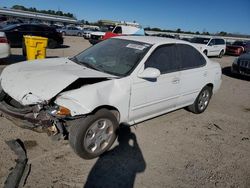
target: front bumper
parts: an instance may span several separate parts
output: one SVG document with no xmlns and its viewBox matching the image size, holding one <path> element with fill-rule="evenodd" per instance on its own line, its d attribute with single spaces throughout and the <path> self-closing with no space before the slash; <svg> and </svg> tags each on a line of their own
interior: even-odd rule
<svg viewBox="0 0 250 188">
<path fill-rule="evenodd" d="M 93 45 L 94 45 L 102 41 L 103 40 L 97 39 L 91 39 L 90 37 L 89 42 Z"/>
<path fill-rule="evenodd" d="M 32 108 L 23 109 L 19 109 L 12 106 L 8 104 L 4 101 L 1 101 L 0 104 L 0 113 L 5 117 L 11 121 L 16 125 L 22 128 L 25 128 L 33 130 L 37 132 L 48 132 L 50 127 L 53 126 L 53 122 L 54 118 L 52 117 L 44 111 L 40 111 L 39 113 L 34 113 L 32 110 Z"/>
<path fill-rule="evenodd" d="M 233 64 L 231 67 L 231 72 L 235 74 L 238 74 L 246 76 L 250 76 L 250 68 L 244 67 L 242 67 L 238 65 Z"/>
</svg>

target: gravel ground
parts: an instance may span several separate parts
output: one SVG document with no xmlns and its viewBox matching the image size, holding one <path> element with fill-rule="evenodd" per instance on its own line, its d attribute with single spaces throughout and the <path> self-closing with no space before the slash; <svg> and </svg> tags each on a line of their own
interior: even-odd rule
<svg viewBox="0 0 250 188">
<path fill-rule="evenodd" d="M 7 119 L 0 117 L 0 146 L 1 150 L 0 161 L 0 187 L 2 187 L 11 169 L 15 164 L 16 156 L 4 142 L 7 140 L 20 138 L 25 144 L 31 168 L 25 187 L 103 187 L 173 187 L 250 187 L 250 83 L 248 78 L 231 76 L 229 68 L 235 57 L 225 55 L 222 59 L 212 58 L 221 64 L 223 73 L 221 90 L 214 95 L 208 108 L 203 114 L 195 115 L 183 109 L 175 111 L 139 124 L 123 131 L 114 145 L 109 152 L 97 159 L 91 160 L 83 160 L 74 154 L 67 141 L 53 141 L 45 134 L 19 128 Z M 47 52 L 47 57 L 70 56 L 78 53 L 90 45 L 85 39 L 77 37 L 65 37 L 65 46 Z M 23 60 L 20 48 L 14 48 L 11 57 L 2 61 L 0 66 L 2 70 L 6 65 Z"/>
</svg>

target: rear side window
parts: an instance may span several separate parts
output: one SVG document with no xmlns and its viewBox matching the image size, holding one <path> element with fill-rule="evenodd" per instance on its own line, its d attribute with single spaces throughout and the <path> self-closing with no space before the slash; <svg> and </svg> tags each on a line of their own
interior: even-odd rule
<svg viewBox="0 0 250 188">
<path fill-rule="evenodd" d="M 118 28 L 117 26 L 113 32 L 119 34 L 123 33 L 122 32 L 122 28 L 119 26 Z"/>
<path fill-rule="evenodd" d="M 189 69 L 196 68 L 203 66 L 206 64 L 206 61 L 204 57 L 193 47 L 189 45 L 185 44 L 176 44 L 176 51 L 178 55 L 178 60 L 180 65 L 180 69 L 183 70 Z"/>
<path fill-rule="evenodd" d="M 224 45 L 225 43 L 226 42 L 222 39 L 215 39 L 215 45 Z"/>
<path fill-rule="evenodd" d="M 164 45 L 160 47 L 157 48 L 148 59 L 145 64 L 145 68 L 149 67 L 156 68 L 161 72 L 161 74 L 177 71 L 179 70 L 179 66 L 177 61 L 176 52 L 176 45 L 172 44 L 168 45 Z"/>
</svg>

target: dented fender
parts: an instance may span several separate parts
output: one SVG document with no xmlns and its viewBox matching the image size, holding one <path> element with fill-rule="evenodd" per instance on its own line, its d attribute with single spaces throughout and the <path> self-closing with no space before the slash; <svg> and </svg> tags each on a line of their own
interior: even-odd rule
<svg viewBox="0 0 250 188">
<path fill-rule="evenodd" d="M 78 89 L 65 92 L 62 93 L 56 98 L 55 103 L 58 105 L 63 106 L 71 110 L 71 116 L 83 115 L 91 113 L 92 111 L 101 106 L 110 106 L 116 108 L 120 113 L 120 122 L 124 122 L 128 120 L 128 112 L 129 106 L 128 108 L 130 97 L 130 78 L 123 78 L 121 79 L 114 79 L 102 82 L 97 83 L 92 85 L 87 85 Z"/>
</svg>

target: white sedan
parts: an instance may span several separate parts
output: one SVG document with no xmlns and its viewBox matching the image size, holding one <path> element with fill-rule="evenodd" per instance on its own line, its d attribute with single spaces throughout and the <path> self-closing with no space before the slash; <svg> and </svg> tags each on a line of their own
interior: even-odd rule
<svg viewBox="0 0 250 188">
<path fill-rule="evenodd" d="M 13 117 L 25 120 L 24 127 L 39 131 L 44 130 L 63 135 L 69 138 L 70 145 L 79 156 L 86 159 L 95 158 L 110 148 L 116 138 L 116 131 L 121 123 L 131 125 L 186 106 L 191 111 L 198 114 L 204 112 L 208 105 L 212 95 L 218 90 L 221 84 L 221 68 L 219 64 L 210 60 L 190 43 L 178 40 L 165 38 L 141 36 L 123 36 L 106 40 L 91 47 L 79 54 L 71 58 L 61 58 L 38 60 L 31 62 L 23 62 L 9 66 L 3 70 L 1 77 L 0 109 L 8 118 Z"/>
<path fill-rule="evenodd" d="M 4 32 L 0 32 L 0 58 L 5 58 L 9 56 L 10 54 L 10 46 L 7 39 L 5 34 Z"/>
</svg>

